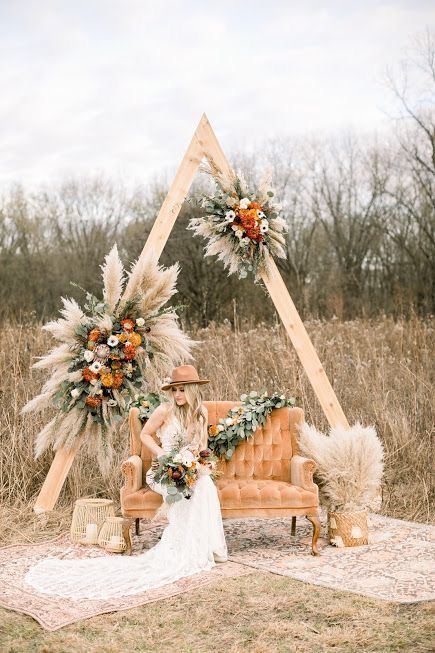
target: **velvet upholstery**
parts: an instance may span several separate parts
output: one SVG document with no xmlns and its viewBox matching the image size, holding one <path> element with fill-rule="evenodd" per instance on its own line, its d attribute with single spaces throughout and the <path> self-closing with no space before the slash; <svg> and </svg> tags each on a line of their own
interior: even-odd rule
<svg viewBox="0 0 435 653">
<path fill-rule="evenodd" d="M 219 462 L 218 468 L 224 473 L 216 480 L 223 518 L 257 517 L 262 516 L 267 518 L 306 515 L 312 521 L 316 519 L 319 503 L 317 486 L 313 481 L 314 462 L 299 455 L 297 445 L 297 426 L 304 421 L 303 409 L 286 407 L 273 410 L 263 427 L 259 427 L 252 438 L 238 445 L 231 460 Z M 162 501 L 161 496 L 145 487 L 145 475 L 151 463 L 151 455 L 140 439 L 141 425 L 137 408 L 132 408 L 129 415 L 130 437 L 130 456 L 122 465 L 125 483 L 121 490 L 122 514 L 126 517 L 141 518 L 152 518 Z M 205 401 L 209 416 L 209 424 L 216 424 L 220 418 L 226 417 L 229 409 L 242 403 L 229 401 Z M 313 553 L 316 547 L 313 538 Z"/>
</svg>

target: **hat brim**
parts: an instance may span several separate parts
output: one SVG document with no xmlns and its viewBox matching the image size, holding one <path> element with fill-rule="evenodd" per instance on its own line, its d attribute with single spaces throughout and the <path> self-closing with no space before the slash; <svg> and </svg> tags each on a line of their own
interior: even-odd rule
<svg viewBox="0 0 435 653">
<path fill-rule="evenodd" d="M 179 385 L 196 384 L 205 384 L 210 382 L 210 380 L 206 379 L 201 379 L 197 380 L 189 380 L 170 383 L 161 386 L 161 390 L 165 390 Z"/>
</svg>

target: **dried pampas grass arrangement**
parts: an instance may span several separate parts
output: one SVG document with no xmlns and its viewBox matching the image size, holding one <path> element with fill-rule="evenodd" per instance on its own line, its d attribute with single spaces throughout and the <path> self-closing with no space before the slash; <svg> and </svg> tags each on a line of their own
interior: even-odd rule
<svg viewBox="0 0 435 653">
<path fill-rule="evenodd" d="M 49 370 L 50 375 L 38 395 L 26 403 L 22 410 L 23 414 L 56 409 L 57 412 L 37 435 L 34 456 L 39 457 L 50 445 L 56 450 L 61 447 L 70 449 L 83 442 L 96 458 L 103 473 L 109 472 L 113 451 L 113 438 L 117 435 L 132 402 L 140 391 L 151 392 L 158 389 L 162 378 L 168 375 L 173 367 L 191 360 L 191 348 L 195 343 L 179 329 L 176 308 L 164 306 L 176 291 L 176 282 L 179 271 L 178 263 L 166 269 L 159 266 L 154 259 L 139 258 L 126 275 L 115 244 L 102 265 L 103 293 L 102 300 L 87 292 L 83 309 L 72 299 L 62 297 L 61 318 L 47 323 L 42 328 L 50 332 L 59 344 L 33 364 L 32 368 Z"/>
<path fill-rule="evenodd" d="M 298 441 L 301 454 L 314 460 L 317 465 L 315 475 L 320 491 L 321 502 L 331 511 L 348 512 L 379 508 L 379 493 L 384 467 L 383 463 L 384 453 L 382 445 L 374 427 L 365 427 L 358 423 L 348 429 L 338 426 L 330 429 L 329 436 L 322 433 L 312 426 L 305 423 L 299 429 Z"/>
</svg>

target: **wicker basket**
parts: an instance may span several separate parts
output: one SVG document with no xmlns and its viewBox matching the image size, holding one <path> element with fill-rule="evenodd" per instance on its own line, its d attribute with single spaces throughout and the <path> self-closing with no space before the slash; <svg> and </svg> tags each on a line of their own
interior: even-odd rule
<svg viewBox="0 0 435 653">
<path fill-rule="evenodd" d="M 98 542 L 99 546 L 110 552 L 123 553 L 127 548 L 127 544 L 124 537 L 123 530 L 123 526 L 125 528 L 126 520 L 122 517 L 109 516 L 101 528 L 98 538 Z"/>
<path fill-rule="evenodd" d="M 98 534 L 101 527 L 107 518 L 114 515 L 114 508 L 113 501 L 108 499 L 77 499 L 75 505 L 72 520 L 70 533 L 72 541 L 87 545 L 98 544 Z"/>
<path fill-rule="evenodd" d="M 328 512 L 328 527 L 330 543 L 339 547 L 350 547 L 368 544 L 368 515 L 366 510 L 355 512 Z"/>
</svg>

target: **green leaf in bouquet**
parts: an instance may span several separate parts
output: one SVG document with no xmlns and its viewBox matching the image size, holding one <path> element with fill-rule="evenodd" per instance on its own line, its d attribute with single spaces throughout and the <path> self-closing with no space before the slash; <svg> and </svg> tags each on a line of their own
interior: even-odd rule
<svg viewBox="0 0 435 653">
<path fill-rule="evenodd" d="M 167 489 L 167 493 L 170 495 L 174 495 L 178 493 L 178 491 L 176 487 L 172 486 L 168 486 Z"/>
</svg>

